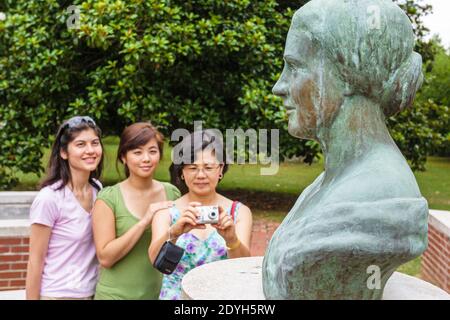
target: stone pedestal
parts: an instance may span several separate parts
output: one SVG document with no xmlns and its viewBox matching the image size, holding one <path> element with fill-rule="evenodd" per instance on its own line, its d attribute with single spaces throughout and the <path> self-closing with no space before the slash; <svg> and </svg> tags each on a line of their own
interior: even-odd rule
<svg viewBox="0 0 450 320">
<path fill-rule="evenodd" d="M 262 285 L 262 263 L 263 257 L 250 257 L 225 260 L 203 265 L 194 269 L 185 275 L 182 281 L 183 299 L 189 300 L 265 300 Z M 395 272 L 388 281 L 384 291 L 383 300 L 450 300 L 450 295 L 441 289 L 427 282 L 401 273 Z"/>
</svg>

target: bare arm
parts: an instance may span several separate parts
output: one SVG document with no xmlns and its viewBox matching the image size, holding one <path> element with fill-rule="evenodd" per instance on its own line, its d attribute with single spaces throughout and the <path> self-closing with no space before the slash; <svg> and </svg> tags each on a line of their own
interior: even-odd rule
<svg viewBox="0 0 450 320">
<path fill-rule="evenodd" d="M 245 206 L 241 206 L 239 210 L 238 217 L 235 224 L 231 216 L 226 214 L 224 210 L 220 207 L 219 220 L 219 224 L 213 226 L 224 239 L 227 247 L 230 247 L 227 252 L 228 257 L 231 258 L 245 257 L 250 256 L 250 251 L 252 227 L 252 214 L 249 208 Z"/>
<path fill-rule="evenodd" d="M 97 200 L 94 206 L 92 216 L 92 220 L 94 240 L 98 259 L 102 267 L 106 268 L 110 268 L 117 262 L 130 252 L 142 235 L 146 227 L 145 223 L 141 221 L 128 230 L 125 234 L 118 238 L 116 238 L 115 225 L 115 217 L 113 212 L 107 204 L 101 200 Z"/>
<path fill-rule="evenodd" d="M 94 240 L 98 259 L 103 268 L 110 268 L 130 252 L 142 236 L 145 230 L 152 222 L 154 213 L 173 205 L 172 201 L 161 202 L 153 204 L 151 204 L 144 217 L 124 234 L 116 239 L 115 226 L 115 219 L 114 214 L 110 207 L 103 201 L 99 199 L 96 202 L 94 206 L 92 219 Z"/>
<path fill-rule="evenodd" d="M 26 280 L 26 300 L 39 300 L 40 298 L 41 282 L 44 264 L 52 229 L 51 227 L 40 224 L 32 224 L 30 234 L 30 249 Z"/>
<path fill-rule="evenodd" d="M 247 206 L 242 205 L 239 209 L 239 212 L 235 226 L 236 232 L 237 237 L 241 243 L 239 247 L 233 250 L 228 250 L 228 257 L 231 258 L 246 257 L 250 256 L 250 251 L 252 231 L 252 214 L 250 210 Z M 233 245 L 233 242 L 231 242 L 226 245 Z"/>
<path fill-rule="evenodd" d="M 152 227 L 152 238 L 150 246 L 148 250 L 149 259 L 153 265 L 156 258 L 162 246 L 169 238 L 170 219 L 170 215 L 168 211 L 164 210 L 155 215 L 153 220 Z M 177 239 L 173 239 L 172 242 L 175 243 Z"/>
</svg>

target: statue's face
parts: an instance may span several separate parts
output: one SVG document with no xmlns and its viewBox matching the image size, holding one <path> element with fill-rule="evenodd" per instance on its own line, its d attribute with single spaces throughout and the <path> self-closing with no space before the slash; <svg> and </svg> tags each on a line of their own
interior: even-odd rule
<svg viewBox="0 0 450 320">
<path fill-rule="evenodd" d="M 324 61 L 319 51 L 315 48 L 311 39 L 308 34 L 300 29 L 291 27 L 288 33 L 285 47 L 284 58 L 285 63 L 283 71 L 272 91 L 276 95 L 281 97 L 289 118 L 288 131 L 291 135 L 300 138 L 313 139 L 317 139 L 318 126 L 328 126 L 334 117 L 339 103 L 336 98 L 341 96 L 336 90 L 336 82 L 331 71 Z"/>
</svg>

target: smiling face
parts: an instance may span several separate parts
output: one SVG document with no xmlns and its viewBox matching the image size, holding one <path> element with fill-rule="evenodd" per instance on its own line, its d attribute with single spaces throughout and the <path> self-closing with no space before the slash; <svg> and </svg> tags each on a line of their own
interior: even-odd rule
<svg viewBox="0 0 450 320">
<path fill-rule="evenodd" d="M 134 175 L 139 177 L 144 178 L 152 177 L 159 163 L 161 155 L 158 147 L 158 143 L 156 139 L 152 139 L 144 145 L 138 147 L 134 149 L 129 150 L 122 159 L 123 163 L 126 163 L 131 176 Z"/>
<path fill-rule="evenodd" d="M 336 90 L 337 81 L 336 83 L 332 70 L 327 66 L 321 53 L 313 44 L 310 34 L 297 27 L 295 20 L 299 18 L 297 14 L 288 33 L 285 47 L 284 58 L 285 63 L 283 71 L 279 79 L 273 88 L 273 93 L 283 99 L 283 104 L 286 109 L 289 121 L 288 126 L 288 132 L 292 135 L 299 138 L 313 139 L 317 139 L 318 127 L 324 125 L 330 124 L 341 102 L 341 95 Z"/>
<path fill-rule="evenodd" d="M 194 163 L 190 164 L 184 166 L 182 171 L 187 188 L 188 186 L 189 191 L 201 196 L 205 196 L 214 192 L 220 179 L 223 167 L 218 161 L 213 151 L 206 149 L 197 153 L 195 159 Z"/>
<path fill-rule="evenodd" d="M 69 166 L 71 170 L 89 172 L 96 170 L 101 160 L 103 150 L 99 138 L 93 129 L 88 129 L 80 132 L 67 146 L 67 151 L 61 151 L 60 154 L 63 159 L 68 160 Z"/>
</svg>

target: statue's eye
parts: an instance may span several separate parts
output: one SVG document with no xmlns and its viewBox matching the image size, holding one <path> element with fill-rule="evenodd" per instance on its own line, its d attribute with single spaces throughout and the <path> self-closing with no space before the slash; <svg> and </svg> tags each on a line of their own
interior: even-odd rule
<svg viewBox="0 0 450 320">
<path fill-rule="evenodd" d="M 290 59 L 286 59 L 285 62 L 287 67 L 289 71 L 293 72 L 297 72 L 300 68 L 300 66 L 298 62 L 297 61 L 293 61 Z"/>
</svg>

